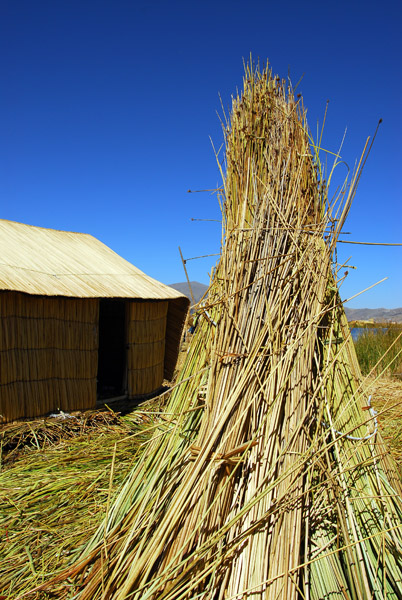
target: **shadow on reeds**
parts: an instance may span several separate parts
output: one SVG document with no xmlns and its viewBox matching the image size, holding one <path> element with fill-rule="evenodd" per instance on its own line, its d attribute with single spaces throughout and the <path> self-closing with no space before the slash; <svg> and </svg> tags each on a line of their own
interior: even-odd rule
<svg viewBox="0 0 402 600">
<path fill-rule="evenodd" d="M 125 426 L 121 418 L 142 408 L 145 402 L 154 401 L 160 396 L 164 401 L 170 388 L 164 385 L 153 393 L 129 399 L 125 396 L 113 398 L 98 399 L 95 410 L 75 411 L 70 414 L 62 411 L 34 419 L 27 419 L 15 421 L 4 425 L 0 425 L 0 467 L 11 464 L 25 452 L 35 450 L 43 450 L 57 445 L 70 439 L 88 436 L 95 432 L 104 434 L 120 428 L 125 429 Z M 144 420 L 144 414 L 140 417 Z"/>
<path fill-rule="evenodd" d="M 153 392 L 148 394 L 129 398 L 125 395 L 113 398 L 102 398 L 97 400 L 96 406 L 97 410 L 111 410 L 118 413 L 123 416 L 129 414 L 138 407 L 143 405 L 145 402 L 156 399 L 158 396 L 162 396 L 166 397 L 167 393 L 170 389 L 168 385 L 164 385 Z"/>
<path fill-rule="evenodd" d="M 88 436 L 93 432 L 110 430 L 121 424 L 119 414 L 106 409 L 102 411 L 88 411 L 75 415 L 61 416 L 31 420 L 18 421 L 2 426 L 0 431 L 1 465 L 9 464 L 13 462 L 25 452 L 35 450 L 42 450 L 73 438 Z"/>
</svg>

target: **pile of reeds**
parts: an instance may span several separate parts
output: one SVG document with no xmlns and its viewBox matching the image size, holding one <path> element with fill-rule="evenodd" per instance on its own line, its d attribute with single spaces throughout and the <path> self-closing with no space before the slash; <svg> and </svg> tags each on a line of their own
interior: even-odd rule
<svg viewBox="0 0 402 600">
<path fill-rule="evenodd" d="M 376 378 L 371 377 L 367 379 L 367 386 L 369 390 L 373 395 L 373 404 L 378 414 L 377 416 L 379 427 L 388 450 L 393 458 L 398 468 L 400 474 L 402 477 L 402 429 L 401 425 L 402 421 L 402 381 L 395 378 L 390 378 L 386 377 Z"/>
<path fill-rule="evenodd" d="M 13 461 L 23 453 L 39 450 L 40 451 L 79 436 L 89 436 L 93 433 L 102 432 L 111 428 L 115 425 L 120 425 L 120 419 L 118 414 L 110 410 L 95 410 L 73 415 L 61 413 L 52 417 L 26 421 L 19 421 L 3 425 L 0 430 L 0 470 L 4 465 Z"/>
<path fill-rule="evenodd" d="M 261 72 L 249 66 L 246 70 L 243 94 L 234 99 L 230 121 L 225 126 L 226 153 L 221 198 L 224 228 L 222 253 L 205 303 L 198 308 L 199 320 L 186 361 L 165 412 L 165 430 L 158 433 L 125 482 L 102 524 L 77 561 L 45 589 L 57 589 L 68 580 L 70 597 L 86 600 L 161 599 L 330 599 L 401 598 L 402 577 L 402 504 L 399 478 L 385 452 L 368 398 L 364 396 L 360 373 L 343 308 L 339 300 L 332 261 L 334 248 L 356 189 L 361 163 L 335 204 L 330 204 L 316 145 L 312 147 L 303 107 L 285 82 L 273 77 L 268 67 Z"/>
</svg>

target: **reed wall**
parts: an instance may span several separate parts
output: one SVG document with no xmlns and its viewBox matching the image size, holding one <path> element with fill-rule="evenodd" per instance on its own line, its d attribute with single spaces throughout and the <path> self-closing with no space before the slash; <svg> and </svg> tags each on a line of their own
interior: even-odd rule
<svg viewBox="0 0 402 600">
<path fill-rule="evenodd" d="M 59 297 L 33 296 L 17 292 L 0 292 L 0 415 L 3 422 L 25 417 L 33 417 L 57 410 L 69 411 L 94 407 L 96 402 L 96 382 L 98 362 L 98 320 L 99 304 L 97 299 L 80 299 Z"/>
<path fill-rule="evenodd" d="M 156 390 L 162 385 L 164 377 L 165 347 L 166 328 L 168 308 L 168 301 L 133 301 L 128 303 L 127 310 L 127 344 L 128 348 L 127 363 L 127 389 L 130 397 L 149 393 Z"/>
</svg>

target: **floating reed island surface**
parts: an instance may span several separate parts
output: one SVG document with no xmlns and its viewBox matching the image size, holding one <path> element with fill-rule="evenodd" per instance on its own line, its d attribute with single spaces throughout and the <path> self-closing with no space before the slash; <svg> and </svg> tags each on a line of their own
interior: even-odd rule
<svg viewBox="0 0 402 600">
<path fill-rule="evenodd" d="M 273 76 L 269 68 L 262 69 L 246 66 L 243 93 L 234 99 L 230 117 L 224 124 L 225 153 L 219 197 L 222 209 L 223 233 L 221 257 L 212 275 L 208 294 L 197 308 L 198 323 L 176 384 L 164 409 L 163 426 L 148 444 L 109 505 L 102 523 L 62 572 L 41 584 L 38 579 L 17 598 L 51 595 L 82 600 L 145 600 L 335 599 L 402 598 L 402 505 L 400 477 L 384 446 L 360 371 L 337 287 L 337 265 L 333 263 L 334 252 L 360 177 L 364 154 L 356 170 L 335 199 L 328 199 L 327 175 L 319 162 L 319 143 L 311 140 L 301 99 L 295 98 L 287 82 Z"/>
<path fill-rule="evenodd" d="M 84 544 L 88 542 L 104 517 L 111 498 L 132 468 L 158 424 L 158 417 L 154 400 L 151 411 L 145 404 L 124 416 L 107 408 L 29 421 L 14 422 L 0 427 L 0 533 L 0 598 L 16 598 L 34 586 L 51 578 L 54 573 L 66 567 Z M 37 592 L 28 597 L 39 599 L 55 597 L 44 592 Z M 59 597 L 66 597 L 68 587 L 64 586 Z"/>
</svg>

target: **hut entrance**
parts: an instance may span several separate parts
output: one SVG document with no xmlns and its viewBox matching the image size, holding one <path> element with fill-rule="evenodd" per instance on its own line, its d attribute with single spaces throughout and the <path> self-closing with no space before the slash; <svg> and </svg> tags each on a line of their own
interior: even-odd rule
<svg viewBox="0 0 402 600">
<path fill-rule="evenodd" d="M 124 300 L 108 299 L 100 299 L 99 312 L 99 337 L 97 389 L 98 397 L 103 398 L 119 395 L 124 393 L 125 386 L 126 364 L 126 335 L 125 331 L 126 315 L 126 303 Z"/>
</svg>

